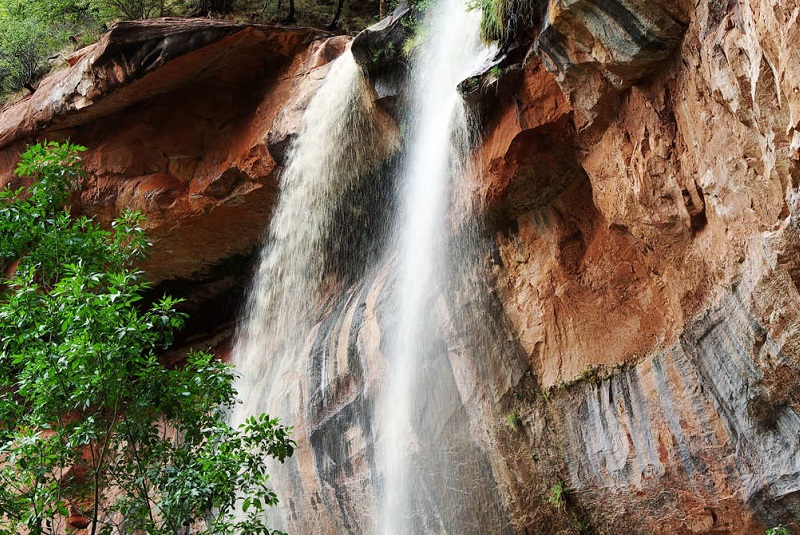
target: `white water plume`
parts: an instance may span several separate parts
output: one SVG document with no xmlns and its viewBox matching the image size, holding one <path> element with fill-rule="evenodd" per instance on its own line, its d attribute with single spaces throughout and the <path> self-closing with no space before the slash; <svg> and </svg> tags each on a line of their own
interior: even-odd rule
<svg viewBox="0 0 800 535">
<path fill-rule="evenodd" d="M 486 48 L 479 40 L 480 11 L 467 9 L 465 0 L 442 0 L 426 17 L 424 33 L 428 38 L 417 50 L 412 67 L 413 87 L 409 137 L 411 141 L 404 169 L 397 237 L 398 279 L 395 293 L 399 324 L 390 345 L 387 383 L 381 403 L 380 444 L 380 462 L 383 468 L 382 504 L 378 520 L 378 530 L 381 535 L 418 533 L 427 519 L 420 519 L 413 502 L 420 491 L 415 482 L 415 471 L 419 469 L 411 458 L 438 454 L 417 451 L 412 422 L 421 410 L 418 373 L 433 352 L 432 343 L 435 338 L 431 313 L 434 303 L 432 297 L 442 288 L 448 224 L 446 215 L 451 179 L 463 169 L 469 137 L 466 109 L 456 86 L 489 60 L 495 51 Z"/>
</svg>

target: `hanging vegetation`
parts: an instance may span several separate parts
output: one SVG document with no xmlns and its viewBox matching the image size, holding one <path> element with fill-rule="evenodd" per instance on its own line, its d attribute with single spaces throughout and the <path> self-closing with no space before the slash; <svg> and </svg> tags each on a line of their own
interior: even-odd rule
<svg viewBox="0 0 800 535">
<path fill-rule="evenodd" d="M 520 32 L 530 29 L 536 17 L 536 2 L 532 0 L 472 0 L 470 7 L 474 9 L 480 9 L 482 13 L 481 31 L 482 38 L 487 41 L 505 44 L 517 38 Z"/>
</svg>

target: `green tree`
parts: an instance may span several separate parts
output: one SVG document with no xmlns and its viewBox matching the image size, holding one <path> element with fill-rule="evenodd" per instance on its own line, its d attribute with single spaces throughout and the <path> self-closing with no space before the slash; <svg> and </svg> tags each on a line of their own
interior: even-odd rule
<svg viewBox="0 0 800 535">
<path fill-rule="evenodd" d="M 168 346 L 185 317 L 174 309 L 178 301 L 167 296 L 148 306 L 141 299 L 147 284 L 135 265 L 148 249 L 139 214 L 128 212 L 115 221 L 112 230 L 104 230 L 86 217 L 72 217 L 67 203 L 81 176 L 80 146 L 52 143 L 30 147 L 22 156 L 16 173 L 33 181 L 29 188 L 0 190 L 0 328 L 0 534 L 62 532 L 68 517 L 73 526 L 84 525 L 92 534 L 107 533 L 124 525 L 124 531 L 155 534 L 202 533 L 275 533 L 264 524 L 263 511 L 278 500 L 267 485 L 266 458 L 282 461 L 294 452 L 288 429 L 262 413 L 235 430 L 225 421 L 225 412 L 235 401 L 233 369 L 204 353 L 189 353 L 184 366 L 172 369 L 161 364 L 156 354 Z"/>
<path fill-rule="evenodd" d="M 49 68 L 48 57 L 54 49 L 56 41 L 45 24 L 33 17 L 27 17 L 19 20 L 13 19 L 0 24 L 0 86 L 3 92 L 13 92 L 25 88 L 33 93 L 35 84 Z"/>
<path fill-rule="evenodd" d="M 57 26 L 80 23 L 88 17 L 93 17 L 97 16 L 96 9 L 93 5 L 97 0 L 0 0 L 0 18 L 6 17 L 18 20 L 29 17 L 33 17 L 51 26 Z"/>
<path fill-rule="evenodd" d="M 71 43 L 76 46 L 87 34 L 93 35 L 97 31 L 99 12 L 97 6 L 88 0 L 32 0 L 28 1 L 16 0 L 0 0 L 0 94 L 13 93 L 23 88 L 33 91 L 36 83 L 50 68 L 50 58 L 56 57 L 59 51 Z"/>
<path fill-rule="evenodd" d="M 167 8 L 165 0 L 92 0 L 90 3 L 97 6 L 106 17 L 110 19 L 119 18 L 131 20 L 135 20 L 159 17 L 164 15 Z"/>
</svg>

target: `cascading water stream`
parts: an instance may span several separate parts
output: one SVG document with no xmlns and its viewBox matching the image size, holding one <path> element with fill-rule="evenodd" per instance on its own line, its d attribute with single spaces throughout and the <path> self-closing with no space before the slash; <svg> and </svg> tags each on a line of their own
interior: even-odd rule
<svg viewBox="0 0 800 535">
<path fill-rule="evenodd" d="M 283 424 L 301 426 L 299 410 L 304 394 L 300 378 L 304 370 L 305 343 L 313 321 L 313 310 L 319 299 L 319 290 L 326 273 L 325 259 L 335 230 L 334 221 L 337 210 L 355 184 L 397 149 L 399 141 L 397 132 L 384 114 L 376 109 L 373 89 L 348 50 L 334 62 L 304 113 L 302 126 L 290 150 L 287 167 L 282 174 L 278 201 L 262 251 L 258 271 L 252 283 L 235 343 L 233 361 L 241 375 L 236 386 L 243 403 L 235 408 L 230 417 L 232 424 L 238 425 L 251 415 L 266 412 L 281 417 Z M 281 495 L 283 479 L 277 477 L 272 479 Z"/>
<path fill-rule="evenodd" d="M 431 452 L 419 452 L 415 442 L 412 422 L 424 408 L 420 405 L 419 376 L 426 360 L 432 358 L 435 352 L 433 342 L 441 337 L 434 331 L 431 311 L 434 307 L 434 295 L 442 291 L 445 254 L 449 229 L 446 216 L 451 179 L 464 171 L 470 139 L 466 108 L 456 86 L 486 63 L 494 53 L 479 41 L 480 11 L 468 10 L 465 0 L 442 0 L 427 16 L 423 30 L 427 38 L 417 51 L 412 66 L 413 98 L 409 116 L 411 144 L 405 161 L 397 233 L 397 303 L 398 327 L 390 345 L 387 384 L 381 406 L 381 459 L 384 467 L 382 500 L 378 531 L 382 535 L 416 534 L 420 529 L 420 520 L 415 518 L 414 496 L 418 493 L 416 472 L 421 469 L 412 461 L 412 457 L 431 458 Z"/>
<path fill-rule="evenodd" d="M 379 535 L 415 535 L 425 533 L 504 533 L 502 514 L 491 495 L 491 472 L 472 438 L 448 359 L 447 334 L 439 331 L 433 310 L 440 305 L 447 285 L 445 260 L 449 228 L 447 217 L 453 179 L 464 174 L 470 138 L 466 109 L 456 86 L 489 60 L 494 53 L 479 42 L 480 12 L 467 10 L 467 0 L 443 0 L 428 12 L 423 32 L 427 36 L 412 60 L 410 102 L 405 117 L 408 144 L 398 175 L 397 218 L 384 262 L 363 276 L 343 242 L 363 231 L 390 236 L 390 229 L 359 228 L 358 214 L 367 213 L 377 197 L 362 194 L 365 186 L 390 183 L 374 174 L 398 148 L 399 133 L 385 113 L 376 106 L 374 89 L 349 51 L 336 60 L 304 113 L 303 125 L 292 146 L 281 180 L 280 193 L 235 343 L 233 361 L 242 376 L 236 387 L 244 401 L 231 415 L 232 424 L 240 424 L 250 415 L 267 412 L 294 427 L 303 460 L 270 467 L 274 489 L 284 504 L 285 522 L 277 518 L 272 527 L 330 533 L 375 533 Z M 366 353 L 363 332 L 384 322 L 391 326 Z M 353 329 L 353 318 L 371 307 L 368 296 L 382 304 L 361 320 L 372 326 Z M 382 224 L 394 203 L 376 199 L 387 206 L 368 222 Z M 327 309 L 320 306 L 322 288 L 341 288 L 325 295 Z M 381 353 L 386 354 L 386 376 L 381 376 Z M 345 264 L 341 270 L 331 266 L 330 258 Z M 354 466 L 359 466 L 360 479 L 352 480 Z M 343 224 L 350 234 L 340 237 Z"/>
<path fill-rule="evenodd" d="M 258 272 L 251 287 L 242 327 L 238 334 L 234 357 L 238 367 L 249 372 L 242 380 L 253 384 L 239 384 L 241 392 L 250 392 L 258 386 L 256 377 L 270 375 L 269 368 L 284 362 L 278 343 L 291 353 L 292 345 L 303 341 L 308 331 L 309 312 L 316 302 L 324 273 L 325 246 L 330 237 L 333 214 L 339 201 L 353 184 L 396 147 L 398 141 L 385 124 L 376 124 L 372 89 L 348 50 L 334 63 L 304 114 L 302 127 L 288 157 L 289 164 L 282 175 L 279 199 L 261 255 Z M 245 406 L 243 413 L 251 414 Z"/>
</svg>

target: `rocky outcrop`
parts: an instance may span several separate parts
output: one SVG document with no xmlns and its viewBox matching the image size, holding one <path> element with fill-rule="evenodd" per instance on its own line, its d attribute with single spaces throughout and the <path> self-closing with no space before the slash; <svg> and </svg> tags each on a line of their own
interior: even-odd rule
<svg viewBox="0 0 800 535">
<path fill-rule="evenodd" d="M 419 16 L 408 7 L 406 2 L 401 2 L 391 15 L 378 23 L 360 32 L 353 40 L 351 49 L 355 60 L 366 72 L 372 82 L 379 105 L 391 114 L 396 114 L 396 101 L 403 91 L 407 78 L 406 43 L 413 35 L 414 16 Z"/>
<path fill-rule="evenodd" d="M 740 2 L 735 3 L 702 2 L 695 7 L 660 2 L 613 12 L 597 3 L 553 3 L 536 46 L 552 76 L 534 58 L 522 67 L 524 74 L 508 94 L 525 94 L 536 76 L 540 85 L 558 83 L 567 101 L 560 116 L 546 106 L 527 108 L 511 96 L 486 126 L 484 191 L 502 190 L 506 196 L 486 195 L 487 207 L 513 217 L 497 221 L 494 252 L 489 256 L 494 288 L 546 400 L 510 401 L 523 420 L 527 437 L 508 446 L 503 455 L 518 472 L 507 487 L 516 519 L 544 506 L 528 498 L 532 480 L 559 477 L 596 528 L 608 532 L 701 533 L 754 533 L 779 523 L 798 527 L 798 424 L 796 327 L 798 234 L 796 121 L 797 49 L 789 40 L 796 31 L 797 7 L 789 3 Z M 545 173 L 550 182 L 524 181 L 548 201 L 516 215 L 504 206 L 519 195 L 501 171 L 511 156 L 508 127 L 514 136 L 530 135 L 546 125 L 558 145 L 561 169 L 578 169 L 564 188 L 563 173 Z M 528 161 L 548 161 L 548 147 L 526 143 Z M 542 461 L 529 462 L 524 453 L 535 451 Z M 638 27 L 642 42 L 629 42 Z"/>
<path fill-rule="evenodd" d="M 411 11 L 406 4 L 400 6 L 388 17 L 377 24 L 362 31 L 353 39 L 352 50 L 356 62 L 361 65 L 372 75 L 388 69 L 396 70 L 398 61 L 402 60 L 404 42 L 409 38 L 411 31 L 408 26 L 411 15 Z"/>
<path fill-rule="evenodd" d="M 499 79 L 489 83 L 493 85 L 483 99 L 495 100 L 492 106 L 498 110 L 487 122 L 482 159 L 485 163 L 485 179 L 480 186 L 478 197 L 489 206 L 499 220 L 508 222 L 536 208 L 547 205 L 578 177 L 586 175 L 578 164 L 571 107 L 554 80 L 537 59 L 526 68 L 508 67 Z"/>
<path fill-rule="evenodd" d="M 544 25 L 536 40 L 536 50 L 550 70 L 555 72 L 576 113 L 576 125 L 579 130 L 589 129 L 595 122 L 602 129 L 612 120 L 617 96 L 634 83 L 644 78 L 670 55 L 681 40 L 688 16 L 688 9 L 681 5 L 662 2 L 603 0 L 551 0 L 548 4 Z"/>
</svg>

